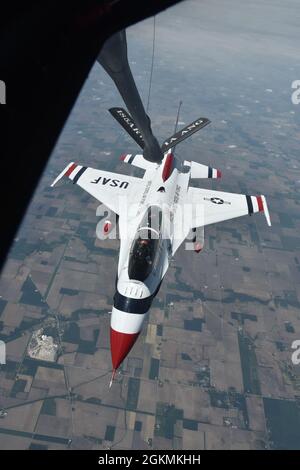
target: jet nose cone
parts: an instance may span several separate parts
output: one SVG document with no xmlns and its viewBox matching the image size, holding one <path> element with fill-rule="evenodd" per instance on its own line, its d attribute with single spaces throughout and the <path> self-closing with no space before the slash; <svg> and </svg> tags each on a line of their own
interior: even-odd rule
<svg viewBox="0 0 300 470">
<path fill-rule="evenodd" d="M 123 333 L 115 330 L 111 327 L 110 332 L 111 353 L 113 368 L 116 370 L 120 365 L 128 354 L 133 346 L 139 334 L 140 333 Z"/>
</svg>

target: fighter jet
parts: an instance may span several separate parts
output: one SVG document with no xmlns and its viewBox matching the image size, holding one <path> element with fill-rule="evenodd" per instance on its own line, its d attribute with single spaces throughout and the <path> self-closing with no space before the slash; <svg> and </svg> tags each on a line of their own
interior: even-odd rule
<svg viewBox="0 0 300 470">
<path fill-rule="evenodd" d="M 265 196 L 261 195 L 255 196 L 204 189 L 192 185 L 200 179 L 221 178 L 220 170 L 192 161 L 182 161 L 174 156 L 173 148 L 180 142 L 208 124 L 209 120 L 205 118 L 199 118 L 188 126 L 177 132 L 162 144 L 163 159 L 159 164 L 145 160 L 142 154 L 124 154 L 120 158 L 123 162 L 142 169 L 144 173 L 142 177 L 129 176 L 122 174 L 95 169 L 72 162 L 60 173 L 51 186 L 55 185 L 62 177 L 67 177 L 116 214 L 118 218 L 120 248 L 116 287 L 111 315 L 110 332 L 111 353 L 113 370 L 111 384 L 117 370 L 132 348 L 142 329 L 143 322 L 159 289 L 172 258 L 181 244 L 189 236 L 195 252 L 199 253 L 204 245 L 204 226 L 246 215 L 263 212 L 269 225 L 271 225 L 270 218 Z M 143 139 L 132 119 L 123 108 L 112 108 L 111 112 L 142 148 Z M 110 220 L 105 220 L 103 230 L 106 235 L 110 232 L 113 224 Z"/>
</svg>

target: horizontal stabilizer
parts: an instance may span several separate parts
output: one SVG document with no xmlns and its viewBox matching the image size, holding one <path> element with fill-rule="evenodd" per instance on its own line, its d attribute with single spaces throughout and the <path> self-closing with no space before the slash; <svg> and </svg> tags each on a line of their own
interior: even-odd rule
<svg viewBox="0 0 300 470">
<path fill-rule="evenodd" d="M 268 226 L 271 226 L 271 223 L 270 216 L 267 204 L 266 199 L 264 195 L 261 195 L 261 197 L 263 205 L 263 209 L 266 219 Z"/>
<path fill-rule="evenodd" d="M 222 175 L 220 170 L 192 161 L 189 161 L 185 160 L 183 165 L 191 167 L 190 168 L 190 177 L 193 178 L 221 178 Z"/>
<path fill-rule="evenodd" d="M 145 170 L 152 168 L 155 163 L 151 162 L 150 162 L 144 158 L 142 154 L 125 154 L 121 155 L 120 160 L 124 162 Z"/>
<path fill-rule="evenodd" d="M 165 141 L 162 145 L 161 148 L 164 153 L 168 151 L 170 149 L 176 146 L 176 145 L 192 135 L 193 134 L 207 125 L 211 122 L 209 119 L 205 118 L 199 118 L 184 128 L 178 131 L 172 136 Z"/>
<path fill-rule="evenodd" d="M 144 140 L 141 132 L 137 126 L 136 125 L 132 118 L 127 112 L 127 111 L 122 108 L 118 108 L 114 107 L 115 108 L 110 108 L 109 111 L 111 114 L 119 123 L 125 130 L 135 141 L 143 150 L 145 146 L 145 142 Z"/>
</svg>

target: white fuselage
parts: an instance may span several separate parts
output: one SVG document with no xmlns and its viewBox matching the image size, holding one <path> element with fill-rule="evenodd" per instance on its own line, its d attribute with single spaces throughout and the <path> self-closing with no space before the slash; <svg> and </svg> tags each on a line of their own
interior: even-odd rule
<svg viewBox="0 0 300 470">
<path fill-rule="evenodd" d="M 164 158 L 161 164 L 154 164 L 146 171 L 143 179 L 146 183 L 142 193 L 136 193 L 136 204 L 130 208 L 130 215 L 123 216 L 120 212 L 119 222 L 120 244 L 120 250 L 116 288 L 111 318 L 111 330 L 122 335 L 137 335 L 141 330 L 144 319 L 159 288 L 162 280 L 168 268 L 170 259 L 174 251 L 174 212 L 178 204 L 178 199 L 187 192 L 189 180 L 189 172 L 183 174 L 177 170 L 174 156 L 169 152 Z M 155 255 L 152 262 L 149 274 L 142 280 L 133 278 L 129 273 L 132 253 L 132 248 L 140 229 L 145 227 L 145 215 L 152 206 L 160 208 L 161 212 L 161 221 L 160 230 L 156 233 L 158 238 Z M 123 356 L 125 351 L 121 351 Z M 116 369 L 119 364 L 115 364 Z"/>
</svg>

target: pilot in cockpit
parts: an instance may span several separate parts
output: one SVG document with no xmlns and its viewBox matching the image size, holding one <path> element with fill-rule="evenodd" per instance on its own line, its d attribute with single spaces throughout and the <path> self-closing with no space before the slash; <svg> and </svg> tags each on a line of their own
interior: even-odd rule
<svg viewBox="0 0 300 470">
<path fill-rule="evenodd" d="M 148 264 L 152 264 L 151 253 L 149 240 L 147 239 L 143 239 L 139 238 L 137 241 L 137 246 L 135 252 L 135 257 L 138 259 L 142 260 L 142 259 L 146 260 Z"/>
</svg>

